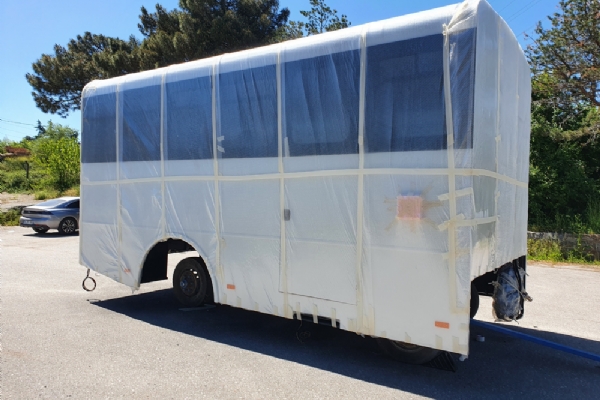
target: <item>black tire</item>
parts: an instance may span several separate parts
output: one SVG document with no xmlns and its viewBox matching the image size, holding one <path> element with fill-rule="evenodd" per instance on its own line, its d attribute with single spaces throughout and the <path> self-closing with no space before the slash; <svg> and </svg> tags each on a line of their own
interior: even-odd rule
<svg viewBox="0 0 600 400">
<path fill-rule="evenodd" d="M 42 234 L 46 233 L 49 229 L 50 228 L 32 228 L 36 233 L 41 234 Z"/>
<path fill-rule="evenodd" d="M 59 225 L 58 230 L 61 234 L 65 235 L 69 235 L 74 233 L 78 229 L 77 222 L 74 218 L 70 217 L 67 217 L 62 220 Z"/>
<path fill-rule="evenodd" d="M 471 283 L 471 287 L 470 306 L 470 318 L 473 319 L 477 313 L 479 306 L 480 303 L 479 296 L 476 285 L 472 281 Z"/>
<path fill-rule="evenodd" d="M 182 305 L 189 307 L 197 307 L 202 305 L 207 299 L 208 286 L 212 287 L 209 282 L 209 278 L 204 265 L 200 258 L 186 258 L 178 263 L 173 274 L 173 288 L 175 296 Z"/>
<path fill-rule="evenodd" d="M 379 346 L 386 355 L 397 361 L 410 364 L 424 364 L 434 359 L 440 352 L 440 350 L 430 348 L 382 338 L 377 338 L 376 340 Z"/>
</svg>

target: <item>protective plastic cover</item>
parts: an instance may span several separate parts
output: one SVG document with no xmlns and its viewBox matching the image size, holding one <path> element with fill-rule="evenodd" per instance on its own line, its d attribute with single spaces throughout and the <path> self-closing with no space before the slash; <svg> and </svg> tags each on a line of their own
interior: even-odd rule
<svg viewBox="0 0 600 400">
<path fill-rule="evenodd" d="M 134 288 L 139 288 L 145 256 L 156 243 L 172 238 L 184 239 L 196 249 L 210 270 L 216 302 L 291 318 L 298 313 L 328 318 L 345 330 L 468 354 L 470 280 L 526 254 L 527 193 L 530 113 L 530 69 L 511 29 L 485 1 L 471 0 L 459 4 L 260 48 L 93 83 L 84 88 L 82 105 L 81 264 Z"/>
</svg>

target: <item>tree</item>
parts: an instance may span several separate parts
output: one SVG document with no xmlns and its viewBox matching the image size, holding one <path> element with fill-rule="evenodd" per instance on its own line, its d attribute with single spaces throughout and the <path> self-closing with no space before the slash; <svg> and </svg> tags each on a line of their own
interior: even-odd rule
<svg viewBox="0 0 600 400">
<path fill-rule="evenodd" d="M 575 230 L 574 226 L 584 224 L 591 205 L 600 199 L 600 141 L 598 135 L 600 128 L 600 118 L 598 110 L 600 103 L 600 89 L 598 85 L 600 77 L 600 2 L 587 0 L 564 0 L 559 3 L 560 11 L 549 17 L 552 26 L 545 30 L 539 22 L 535 31 L 537 36 L 526 50 L 532 73 L 532 117 L 529 190 L 529 222 L 540 229 Z"/>
<path fill-rule="evenodd" d="M 32 94 L 37 107 L 47 113 L 55 113 L 61 116 L 66 116 L 69 112 L 80 109 L 81 92 L 86 84 L 95 79 L 102 79 L 138 71 L 139 66 L 134 53 L 139 44 L 133 36 L 128 42 L 115 38 L 97 35 L 86 32 L 83 36 L 79 35 L 68 43 L 67 48 L 59 45 L 54 45 L 54 55 L 43 54 L 41 58 L 32 65 L 33 73 L 26 73 L 26 79 L 33 89 Z"/>
<path fill-rule="evenodd" d="M 145 38 L 141 46 L 140 59 L 143 70 L 172 64 L 178 62 L 184 62 L 255 47 L 270 43 L 275 35 L 286 23 L 290 12 L 286 7 L 279 11 L 279 0 L 180 0 L 178 9 L 169 12 L 157 4 L 155 13 L 149 13 L 143 7 L 138 26 Z"/>
<path fill-rule="evenodd" d="M 600 107 L 600 2 L 596 0 L 561 0 L 559 4 L 560 11 L 548 17 L 551 24 L 550 29 L 544 29 L 540 21 L 535 30 L 537 37 L 526 51 L 537 86 L 536 90 L 540 93 L 543 100 L 559 107 L 574 110 L 572 105 L 581 103 Z"/>
<path fill-rule="evenodd" d="M 75 185 L 79 182 L 80 170 L 80 147 L 77 138 L 79 133 L 71 128 L 49 122 L 43 134 L 39 135 L 31 144 L 31 148 L 34 162 L 44 170 L 50 178 L 50 184 L 57 190 L 61 192 Z"/>
<path fill-rule="evenodd" d="M 35 128 L 37 131 L 39 136 L 43 135 L 46 131 L 46 130 L 42 124 L 41 124 L 40 120 L 37 120 L 37 124 Z"/>
<path fill-rule="evenodd" d="M 25 75 L 33 90 L 32 94 L 38 108 L 45 112 L 64 116 L 80 108 L 81 93 L 85 85 L 95 79 L 103 79 L 140 71 L 254 47 L 270 43 L 280 28 L 286 24 L 289 14 L 288 8 L 279 9 L 279 0 L 179 0 L 179 9 L 168 11 L 158 3 L 154 13 L 150 13 L 142 6 L 138 27 L 144 38 L 140 43 L 133 35 L 127 41 L 87 32 L 70 41 L 66 48 L 58 44 L 54 46 L 54 54 L 44 54 L 33 65 L 33 72 Z"/>
<path fill-rule="evenodd" d="M 311 10 L 309 11 L 299 11 L 309 21 L 304 24 L 304 28 L 307 36 L 322 33 L 328 31 L 333 31 L 349 27 L 351 24 L 348 20 L 346 15 L 341 14 L 341 19 L 337 14 L 337 10 L 331 8 L 325 4 L 324 0 L 310 0 Z"/>
<path fill-rule="evenodd" d="M 342 14 L 339 18 L 338 11 L 327 6 L 324 0 L 309 0 L 311 7 L 310 11 L 300 11 L 301 15 L 307 19 L 307 22 L 299 21 L 292 21 L 280 28 L 276 36 L 277 42 L 303 37 L 304 35 L 308 36 L 330 31 L 333 31 L 349 27 L 351 24 L 346 15 Z"/>
</svg>

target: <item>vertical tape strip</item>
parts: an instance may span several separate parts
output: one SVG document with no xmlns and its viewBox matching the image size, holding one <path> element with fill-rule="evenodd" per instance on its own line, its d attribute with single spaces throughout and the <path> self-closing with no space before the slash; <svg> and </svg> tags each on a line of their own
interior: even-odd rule
<svg viewBox="0 0 600 400">
<path fill-rule="evenodd" d="M 495 145 L 495 171 L 498 175 L 499 167 L 500 138 L 500 102 L 501 98 L 500 93 L 500 85 L 501 57 L 503 45 L 503 39 L 500 30 L 499 17 L 496 17 L 497 27 L 498 46 L 497 75 L 497 94 L 496 115 L 495 138 L 496 136 Z M 498 217 L 499 213 L 498 210 L 499 188 L 499 183 L 498 179 L 495 179 L 495 212 Z M 495 245 L 497 249 L 499 228 L 500 222 L 498 221 L 495 225 Z M 500 267 L 495 265 L 496 261 L 496 252 L 494 248 L 494 267 Z"/>
<path fill-rule="evenodd" d="M 316 304 L 313 304 L 313 323 L 318 324 L 318 308 Z"/>
<path fill-rule="evenodd" d="M 457 292 L 456 281 L 457 277 L 456 268 L 456 220 L 457 212 L 455 188 L 456 183 L 455 174 L 454 141 L 453 121 L 451 91 L 450 72 L 450 34 L 448 30 L 448 26 L 444 25 L 443 29 L 444 33 L 444 55 L 443 59 L 444 77 L 444 88 L 446 115 L 447 141 L 448 175 L 449 194 L 448 192 L 449 205 L 448 238 L 449 256 L 448 260 L 449 274 L 449 286 L 450 304 L 453 311 L 456 312 L 457 306 Z"/>
<path fill-rule="evenodd" d="M 161 81 L 161 101 L 160 124 L 160 154 L 161 160 L 160 164 L 161 170 L 161 210 L 162 208 L 161 218 L 162 238 L 165 239 L 166 237 L 166 221 L 165 198 L 165 161 L 164 153 L 165 125 L 165 91 L 166 69 L 162 72 Z"/>
<path fill-rule="evenodd" d="M 283 45 L 280 45 L 277 55 L 276 75 L 277 85 L 277 104 L 278 150 L 278 170 L 280 177 L 280 258 L 280 274 L 281 290 L 283 294 L 283 317 L 288 318 L 294 318 L 289 312 L 288 278 L 287 273 L 286 238 L 286 225 L 284 216 L 285 202 L 285 187 L 283 157 L 283 135 L 282 84 L 281 59 L 281 52 Z"/>
<path fill-rule="evenodd" d="M 225 299 L 224 290 L 221 286 L 225 281 L 223 268 L 221 264 L 221 243 L 220 220 L 220 197 L 218 159 L 217 143 L 218 131 L 217 126 L 218 122 L 217 113 L 217 92 L 219 65 L 222 57 L 217 57 L 213 65 L 212 76 L 212 111 L 213 133 L 213 155 L 214 181 L 214 203 L 216 244 L 216 252 L 215 257 L 216 263 L 218 296 L 220 301 L 222 292 Z M 223 299 L 221 302 L 227 301 Z"/>
<path fill-rule="evenodd" d="M 364 279 L 362 265 L 363 237 L 364 177 L 364 143 L 365 107 L 366 69 L 366 28 L 363 28 L 360 38 L 360 77 L 359 100 L 359 135 L 358 139 L 359 153 L 358 187 L 357 196 L 357 221 L 356 244 L 357 248 L 356 255 L 356 275 L 357 333 L 365 332 L 364 321 Z"/>
<path fill-rule="evenodd" d="M 121 156 L 120 145 L 120 140 L 122 127 L 121 126 L 122 116 L 120 116 L 120 110 L 121 106 L 120 97 L 120 92 L 121 82 L 119 81 L 116 86 L 116 157 L 116 172 L 117 194 L 117 248 L 119 272 L 119 281 L 122 282 L 121 269 L 123 263 L 122 256 L 122 227 L 121 202 L 120 169 L 120 160 Z M 141 273 L 135 285 L 135 289 L 139 289 L 141 278 Z"/>
</svg>

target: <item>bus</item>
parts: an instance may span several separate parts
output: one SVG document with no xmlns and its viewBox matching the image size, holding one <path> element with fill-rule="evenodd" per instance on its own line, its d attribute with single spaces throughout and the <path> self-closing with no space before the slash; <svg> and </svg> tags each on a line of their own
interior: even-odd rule
<svg viewBox="0 0 600 400">
<path fill-rule="evenodd" d="M 458 4 L 239 52 L 89 83 L 82 92 L 80 264 L 134 289 L 147 282 L 168 279 L 168 254 L 194 250 L 194 256 L 183 259 L 172 272 L 174 295 L 187 307 L 212 302 L 282 317 L 303 319 L 378 338 L 383 348 L 402 361 L 424 363 L 443 351 L 468 355 L 470 317 L 476 312 L 479 294 L 493 295 L 500 271 L 507 270 L 523 292 L 526 246 L 530 117 L 530 72 L 525 56 L 510 28 L 484 0 L 470 0 Z M 519 303 L 506 318 L 522 317 L 522 298 Z"/>
</svg>

